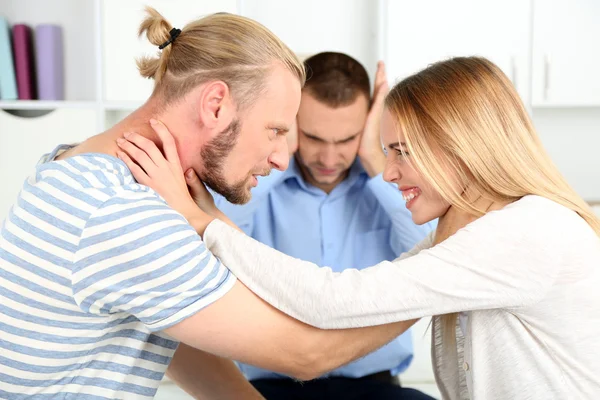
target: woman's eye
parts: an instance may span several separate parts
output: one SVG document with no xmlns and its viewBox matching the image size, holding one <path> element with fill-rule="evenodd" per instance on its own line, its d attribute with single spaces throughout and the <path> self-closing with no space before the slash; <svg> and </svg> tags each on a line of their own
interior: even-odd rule
<svg viewBox="0 0 600 400">
<path fill-rule="evenodd" d="M 410 155 L 406 152 L 402 150 L 396 149 L 394 150 L 396 151 L 399 158 L 401 158 L 409 156 Z"/>
</svg>

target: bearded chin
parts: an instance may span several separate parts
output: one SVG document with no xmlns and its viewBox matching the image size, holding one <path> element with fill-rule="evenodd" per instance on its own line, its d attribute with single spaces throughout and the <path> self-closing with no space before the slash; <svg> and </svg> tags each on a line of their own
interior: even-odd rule
<svg viewBox="0 0 600 400">
<path fill-rule="evenodd" d="M 201 156 L 203 167 L 203 173 L 199 175 L 201 179 L 209 188 L 225 197 L 226 200 L 234 204 L 245 204 L 251 199 L 251 195 L 247 185 L 247 180 L 242 180 L 232 184 L 227 184 L 223 171 L 225 161 L 231 150 L 236 144 L 240 134 L 241 128 L 239 120 L 235 119 L 220 133 L 202 148 L 201 152 Z"/>
<path fill-rule="evenodd" d="M 251 194 L 247 186 L 246 181 L 241 181 L 231 185 L 226 184 L 225 179 L 219 171 L 214 171 L 201 175 L 201 180 L 213 191 L 221 195 L 229 202 L 233 204 L 239 204 L 239 205 L 247 203 L 251 198 Z"/>
</svg>

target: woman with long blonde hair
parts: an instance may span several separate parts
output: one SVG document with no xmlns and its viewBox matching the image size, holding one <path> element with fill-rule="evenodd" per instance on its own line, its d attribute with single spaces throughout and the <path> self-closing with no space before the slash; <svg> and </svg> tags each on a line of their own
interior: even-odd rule
<svg viewBox="0 0 600 400">
<path fill-rule="evenodd" d="M 456 58 L 436 63 L 397 84 L 388 94 L 382 122 L 382 139 L 388 155 L 384 178 L 402 190 L 415 222 L 421 224 L 439 218 L 437 230 L 414 249 L 393 262 L 384 262 L 363 270 L 349 270 L 339 273 L 276 252 L 206 214 L 188 215 L 210 249 L 249 288 L 278 309 L 302 321 L 324 329 L 371 326 L 432 316 L 432 357 L 438 385 L 444 399 L 600 399 L 600 237 L 600 221 L 563 178 L 543 148 L 528 115 L 514 87 L 498 67 L 484 58 Z M 138 168 L 136 178 L 160 192 L 169 203 L 169 189 L 173 183 L 151 179 Z M 202 206 L 210 211 L 209 199 Z"/>
</svg>

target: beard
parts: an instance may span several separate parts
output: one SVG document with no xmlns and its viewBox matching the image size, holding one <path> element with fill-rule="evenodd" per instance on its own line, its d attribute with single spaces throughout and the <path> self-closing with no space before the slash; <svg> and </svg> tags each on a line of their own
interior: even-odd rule
<svg viewBox="0 0 600 400">
<path fill-rule="evenodd" d="M 235 204 L 242 204 L 246 203 L 250 200 L 251 196 L 250 192 L 247 188 L 247 180 L 244 179 L 232 184 L 227 184 L 223 171 L 225 159 L 237 143 L 241 129 L 239 120 L 235 119 L 219 134 L 201 149 L 201 155 L 204 173 L 200 177 L 203 182 L 211 189 L 225 197 L 228 202 Z"/>
</svg>

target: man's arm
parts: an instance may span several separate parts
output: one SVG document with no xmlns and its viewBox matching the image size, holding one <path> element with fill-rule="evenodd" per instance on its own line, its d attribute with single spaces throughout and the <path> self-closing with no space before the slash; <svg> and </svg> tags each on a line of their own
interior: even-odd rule
<svg viewBox="0 0 600 400">
<path fill-rule="evenodd" d="M 367 354 L 387 343 L 405 331 L 417 321 L 415 320 L 370 327 L 339 330 L 323 330 L 310 326 L 292 318 L 272 307 L 238 281 L 233 288 L 221 298 L 192 316 L 165 330 L 166 333 L 180 341 L 200 350 L 306 380 L 317 378 L 327 372 Z"/>
<path fill-rule="evenodd" d="M 182 343 L 177 349 L 173 358 L 167 370 L 167 376 L 194 398 L 199 399 L 223 400 L 234 399 L 265 400 L 245 378 L 232 361 L 202 351 Z"/>
</svg>

